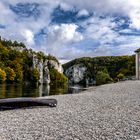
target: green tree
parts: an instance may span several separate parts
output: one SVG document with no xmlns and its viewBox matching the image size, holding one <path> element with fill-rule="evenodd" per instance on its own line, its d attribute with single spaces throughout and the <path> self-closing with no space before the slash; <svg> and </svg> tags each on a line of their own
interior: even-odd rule
<svg viewBox="0 0 140 140">
<path fill-rule="evenodd" d="M 7 61 L 9 58 L 9 50 L 0 43 L 0 60 L 3 61 Z"/>
<path fill-rule="evenodd" d="M 105 72 L 101 71 L 98 71 L 96 77 L 96 84 L 99 85 L 109 83 L 113 81 L 109 74 Z"/>
</svg>

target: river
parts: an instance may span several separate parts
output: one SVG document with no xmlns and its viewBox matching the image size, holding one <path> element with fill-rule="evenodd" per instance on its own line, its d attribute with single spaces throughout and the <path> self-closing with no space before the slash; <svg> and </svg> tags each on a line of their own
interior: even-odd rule
<svg viewBox="0 0 140 140">
<path fill-rule="evenodd" d="M 1 100 L 3 98 L 10 98 L 27 97 L 38 97 L 54 95 L 67 94 L 73 94 L 78 93 L 84 90 L 85 90 L 85 88 L 81 86 L 77 85 L 78 86 L 72 86 L 59 88 L 57 87 L 51 87 L 48 85 L 44 85 L 34 86 L 30 85 L 16 84 L 0 84 L 0 96 Z"/>
</svg>

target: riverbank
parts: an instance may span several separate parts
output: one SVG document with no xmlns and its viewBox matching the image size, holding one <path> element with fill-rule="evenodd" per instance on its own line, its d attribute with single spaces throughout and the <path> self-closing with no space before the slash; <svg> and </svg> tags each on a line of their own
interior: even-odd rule
<svg viewBox="0 0 140 140">
<path fill-rule="evenodd" d="M 27 109 L 13 110 L 0 112 L 0 140 L 106 140 L 104 139 L 111 140 L 135 140 L 140 139 L 140 81 L 127 81 L 118 83 L 105 85 L 94 87 L 80 94 L 75 94 L 54 96 L 46 97 L 49 98 L 54 98 L 58 100 L 58 106 L 55 108 L 46 108 L 46 107 Z"/>
</svg>

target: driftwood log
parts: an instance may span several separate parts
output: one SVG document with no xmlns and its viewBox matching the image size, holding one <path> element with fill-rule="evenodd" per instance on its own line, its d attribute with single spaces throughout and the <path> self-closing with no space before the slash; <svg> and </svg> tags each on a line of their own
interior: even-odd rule
<svg viewBox="0 0 140 140">
<path fill-rule="evenodd" d="M 0 110 L 6 110 L 13 109 L 24 108 L 38 106 L 43 106 L 56 107 L 57 105 L 57 100 L 55 99 L 50 99 L 34 98 L 10 98 L 6 99 L 0 99 Z"/>
</svg>

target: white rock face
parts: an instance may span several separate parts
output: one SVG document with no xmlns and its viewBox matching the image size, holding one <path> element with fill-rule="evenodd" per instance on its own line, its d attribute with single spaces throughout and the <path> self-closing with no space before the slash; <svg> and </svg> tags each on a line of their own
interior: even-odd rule
<svg viewBox="0 0 140 140">
<path fill-rule="evenodd" d="M 21 52 L 23 52 L 25 50 L 27 50 L 21 46 L 15 46 L 17 47 L 13 46 L 10 46 L 11 49 L 14 50 Z"/>
<path fill-rule="evenodd" d="M 36 56 L 33 56 L 33 68 L 37 68 L 38 69 L 40 74 L 39 83 L 43 83 L 43 60 L 39 60 Z"/>
<path fill-rule="evenodd" d="M 57 70 L 58 72 L 63 73 L 63 68 L 61 64 L 53 60 L 48 60 L 48 64 L 53 68 Z"/>
<path fill-rule="evenodd" d="M 65 73 L 68 78 L 69 76 L 69 82 L 72 83 L 76 84 L 83 80 L 84 80 L 84 75 L 87 69 L 87 68 L 83 66 L 78 64 L 79 65 L 74 65 L 67 69 Z"/>
<path fill-rule="evenodd" d="M 61 64 L 53 60 L 46 60 L 43 64 L 43 60 L 39 60 L 36 56 L 33 56 L 33 68 L 37 68 L 38 69 L 40 74 L 39 83 L 48 84 L 50 83 L 50 73 L 48 67 L 49 66 L 57 70 L 58 72 L 63 73 L 63 69 Z"/>
<path fill-rule="evenodd" d="M 50 82 L 50 75 L 49 71 L 48 66 L 44 66 L 43 77 L 43 83 L 45 84 L 49 84 Z"/>
</svg>

